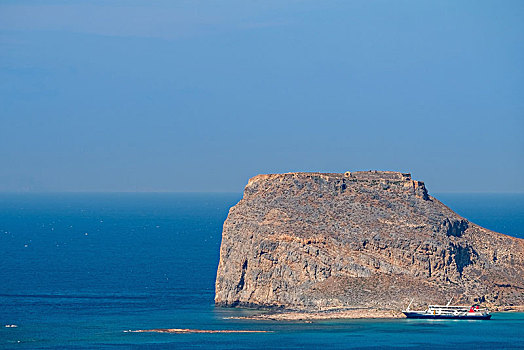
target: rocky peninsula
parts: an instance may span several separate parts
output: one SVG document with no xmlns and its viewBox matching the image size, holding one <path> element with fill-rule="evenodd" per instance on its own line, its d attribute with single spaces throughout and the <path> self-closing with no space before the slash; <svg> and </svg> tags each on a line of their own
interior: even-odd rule
<svg viewBox="0 0 524 350">
<path fill-rule="evenodd" d="M 216 284 L 215 304 L 221 306 L 278 308 L 287 312 L 296 311 L 322 316 L 327 309 L 335 315 L 372 315 L 396 314 L 414 298 L 412 308 L 423 307 L 430 303 L 442 303 L 453 297 L 455 303 L 480 303 L 496 310 L 521 309 L 524 304 L 524 240 L 512 237 L 483 228 L 463 218 L 428 193 L 423 182 L 412 179 L 410 174 L 384 171 L 337 173 L 295 173 L 259 175 L 250 179 L 239 203 L 232 207 L 224 224 Z"/>
</svg>

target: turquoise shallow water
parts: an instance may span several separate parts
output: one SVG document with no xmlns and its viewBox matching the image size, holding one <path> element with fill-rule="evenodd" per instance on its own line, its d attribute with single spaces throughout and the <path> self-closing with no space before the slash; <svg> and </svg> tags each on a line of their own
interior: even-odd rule
<svg viewBox="0 0 524 350">
<path fill-rule="evenodd" d="M 321 321 L 310 323 L 234 320 L 227 317 L 253 313 L 249 310 L 215 308 L 213 304 L 214 284 L 222 224 L 229 209 L 241 196 L 235 194 L 0 194 L 0 333 L 0 348 L 15 349 L 170 348 L 357 348 L 363 349 L 384 348 L 524 348 L 524 313 L 496 313 L 491 321 L 359 320 Z M 454 194 L 436 196 L 465 217 L 491 229 L 521 237 L 524 232 L 524 195 L 482 195 Z M 259 334 L 171 334 L 125 333 L 123 330 L 152 328 L 245 329 L 273 331 Z M 5 324 L 17 324 L 18 328 L 5 328 Z"/>
</svg>

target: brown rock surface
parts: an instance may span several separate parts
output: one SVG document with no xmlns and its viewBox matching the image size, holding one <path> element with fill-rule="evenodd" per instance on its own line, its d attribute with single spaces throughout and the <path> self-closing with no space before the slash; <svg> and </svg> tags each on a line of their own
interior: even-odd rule
<svg viewBox="0 0 524 350">
<path fill-rule="evenodd" d="M 456 303 L 480 302 L 496 309 L 524 306 L 524 240 L 497 233 L 476 225 L 461 217 L 436 199 L 428 195 L 423 182 L 412 180 L 410 174 L 391 172 L 370 171 L 339 174 L 309 173 L 296 173 L 260 175 L 249 180 L 241 201 L 231 209 L 224 224 L 216 284 L 215 303 L 222 306 L 282 307 L 287 309 L 311 311 L 340 308 L 368 308 L 398 310 L 406 306 L 412 297 L 416 300 L 411 308 L 430 303 L 443 303 L 453 296 Z"/>
</svg>

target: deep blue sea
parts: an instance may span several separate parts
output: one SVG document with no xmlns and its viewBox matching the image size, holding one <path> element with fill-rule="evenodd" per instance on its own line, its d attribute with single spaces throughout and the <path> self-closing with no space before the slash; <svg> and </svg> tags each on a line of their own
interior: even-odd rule
<svg viewBox="0 0 524 350">
<path fill-rule="evenodd" d="M 241 194 L 0 194 L 0 349 L 117 349 L 218 348 L 222 349 L 327 348 L 377 349 L 388 348 L 437 349 L 524 348 L 524 313 L 495 313 L 491 321 L 421 320 L 352 320 L 320 321 L 311 323 L 233 320 L 226 317 L 254 312 L 249 310 L 215 308 L 213 304 L 215 275 L 218 262 L 221 230 L 229 208 L 240 199 Z M 444 194 L 435 196 L 470 220 L 488 228 L 517 237 L 524 237 L 524 194 Z M 123 330 L 152 328 L 241 329 L 273 331 L 271 333 L 243 334 L 179 334 L 127 333 Z M 17 328 L 5 328 L 14 323 Z"/>
</svg>

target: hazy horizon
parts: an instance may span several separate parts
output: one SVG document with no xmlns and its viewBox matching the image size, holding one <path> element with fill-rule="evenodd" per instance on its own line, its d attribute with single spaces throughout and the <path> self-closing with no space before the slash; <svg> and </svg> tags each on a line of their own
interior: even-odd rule
<svg viewBox="0 0 524 350">
<path fill-rule="evenodd" d="M 252 2 L 248 1 L 107 1 L 7 0 L 0 3 L 0 192 L 214 192 L 241 193 L 249 178 L 258 174 L 300 171 L 340 172 L 363 170 L 392 170 L 412 173 L 414 179 L 424 181 L 430 193 L 524 193 L 524 1 L 427 1 L 329 1 Z"/>
<path fill-rule="evenodd" d="M 8 191 L 0 191 L 0 195 L 5 194 L 5 195 L 12 194 L 33 194 L 37 195 L 42 194 L 42 195 L 49 194 L 116 194 L 193 194 L 197 195 L 202 194 L 214 194 L 221 195 L 219 194 L 229 195 L 233 194 L 241 196 L 243 195 L 244 185 L 240 191 L 208 191 L 204 192 L 190 191 L 121 191 L 33 191 L 14 190 Z M 473 192 L 475 191 L 467 192 L 445 192 L 441 191 L 437 192 L 428 192 L 428 194 L 433 197 L 437 197 L 440 195 L 500 195 L 502 196 L 507 195 L 509 196 L 514 195 L 524 195 L 524 192 Z"/>
</svg>

